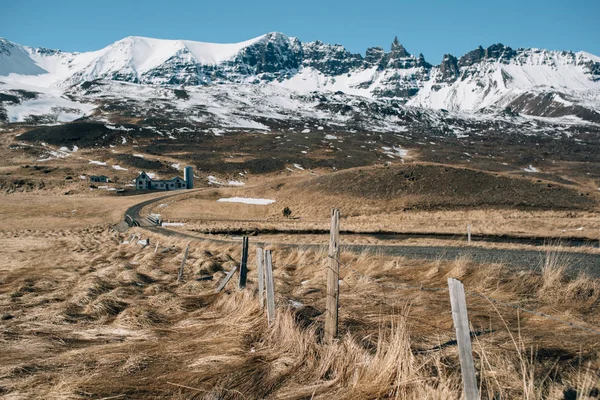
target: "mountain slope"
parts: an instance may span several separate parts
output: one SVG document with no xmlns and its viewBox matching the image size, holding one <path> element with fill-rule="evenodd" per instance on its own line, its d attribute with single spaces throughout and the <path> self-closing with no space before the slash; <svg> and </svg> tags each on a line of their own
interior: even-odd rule
<svg viewBox="0 0 600 400">
<path fill-rule="evenodd" d="M 388 52 L 379 47 L 368 48 L 365 55 L 351 53 L 342 46 L 326 44 L 319 41 L 307 43 L 280 33 L 270 33 L 250 40 L 234 44 L 219 44 L 177 40 L 164 40 L 130 36 L 98 51 L 85 53 L 72 53 L 21 46 L 0 38 L 0 81 L 4 83 L 3 89 L 24 89 L 50 96 L 60 97 L 79 85 L 98 80 L 119 81 L 156 87 L 230 85 L 238 90 L 246 85 L 254 85 L 280 87 L 302 96 L 316 91 L 330 97 L 335 91 L 372 100 L 378 99 L 412 107 L 474 113 L 505 112 L 553 118 L 566 116 L 600 124 L 600 58 L 584 52 L 554 51 L 535 49 L 515 49 L 499 44 L 484 48 L 480 47 L 458 58 L 447 54 L 440 65 L 434 66 L 428 63 L 422 54 L 417 56 L 408 52 L 396 38 Z"/>
</svg>

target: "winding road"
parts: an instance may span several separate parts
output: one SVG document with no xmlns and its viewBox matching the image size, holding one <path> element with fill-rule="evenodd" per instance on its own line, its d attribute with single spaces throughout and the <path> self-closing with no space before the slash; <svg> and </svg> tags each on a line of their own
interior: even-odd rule
<svg viewBox="0 0 600 400">
<path fill-rule="evenodd" d="M 530 269 L 539 270 L 546 255 L 543 250 L 505 249 L 474 247 L 448 246 L 418 246 L 412 245 L 408 246 L 388 245 L 342 245 L 342 250 L 358 253 L 368 251 L 393 256 L 400 256 L 415 259 L 422 259 L 431 260 L 435 259 L 452 260 L 465 255 L 478 263 L 500 263 L 516 269 Z M 177 237 L 199 241 L 206 241 L 220 243 L 231 243 L 231 240 L 201 237 L 184 232 L 180 232 L 153 225 L 149 220 L 140 216 L 142 209 L 165 199 L 190 193 L 188 191 L 181 193 L 177 193 L 155 198 L 141 202 L 127 209 L 125 214 L 137 221 L 142 229 L 146 229 L 155 233 L 173 237 Z M 563 253 L 569 264 L 567 272 L 574 275 L 580 272 L 584 272 L 593 277 L 600 278 L 600 254 L 592 254 L 574 251 Z M 259 236 L 251 242 L 257 245 L 277 245 L 284 248 L 319 248 L 323 245 L 313 244 L 291 244 L 270 242 L 262 242 Z M 523 239 L 526 244 L 530 244 L 531 239 Z M 519 242 L 520 238 L 513 238 L 515 242 Z"/>
</svg>

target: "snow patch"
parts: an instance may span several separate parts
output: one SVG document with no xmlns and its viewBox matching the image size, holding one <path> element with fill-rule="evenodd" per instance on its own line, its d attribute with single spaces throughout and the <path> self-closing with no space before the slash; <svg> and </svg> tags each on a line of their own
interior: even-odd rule
<svg viewBox="0 0 600 400">
<path fill-rule="evenodd" d="M 276 202 L 275 200 L 255 198 L 250 198 L 235 197 L 231 198 L 222 198 L 217 200 L 217 202 L 224 202 L 239 203 L 255 205 L 268 205 Z"/>
<path fill-rule="evenodd" d="M 95 107 L 88 104 L 79 103 L 58 97 L 46 97 L 25 101 L 16 105 L 5 105 L 9 123 L 24 122 L 29 118 L 35 116 L 46 116 L 52 122 L 71 122 L 84 116 L 90 113 Z"/>
<path fill-rule="evenodd" d="M 209 185 L 210 184 L 223 185 L 224 183 L 219 180 L 215 177 L 211 175 L 207 177 Z"/>
<path fill-rule="evenodd" d="M 246 184 L 243 182 L 233 180 L 229 180 L 231 181 L 228 181 L 228 185 L 231 186 L 243 186 Z"/>
<path fill-rule="evenodd" d="M 398 157 L 403 158 L 407 156 L 408 152 L 408 150 L 404 149 L 399 146 L 394 146 L 392 147 L 382 147 L 382 149 L 386 155 L 387 155 L 392 158 Z"/>
<path fill-rule="evenodd" d="M 531 165 L 530 164 L 527 168 L 523 168 L 522 170 L 529 173 L 538 173 L 539 171 L 539 170 Z"/>
</svg>

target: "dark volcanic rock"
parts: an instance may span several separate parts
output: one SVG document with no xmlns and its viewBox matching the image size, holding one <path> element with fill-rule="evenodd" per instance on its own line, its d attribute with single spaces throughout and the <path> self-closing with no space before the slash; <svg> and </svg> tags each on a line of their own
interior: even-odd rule
<svg viewBox="0 0 600 400">
<path fill-rule="evenodd" d="M 486 49 L 484 49 L 480 46 L 476 49 L 468 53 L 461 57 L 458 63 L 458 67 L 467 67 L 480 62 L 485 59 L 491 59 L 500 61 L 506 63 L 516 56 L 517 52 L 510 47 L 502 45 L 501 43 L 492 45 Z"/>
<path fill-rule="evenodd" d="M 369 66 L 374 65 L 376 65 L 380 63 L 385 54 L 385 50 L 381 47 L 371 47 L 366 50 L 365 61 Z"/>
<path fill-rule="evenodd" d="M 303 51 L 300 42 L 296 39 L 290 40 L 284 35 L 280 33 L 270 33 L 263 39 L 247 47 L 240 52 L 234 62 L 243 64 L 239 66 L 239 72 L 251 72 L 242 66 L 247 65 L 252 72 L 257 74 L 264 73 L 275 73 L 288 70 L 296 70 L 301 66 L 303 55 Z"/>
<path fill-rule="evenodd" d="M 480 45 L 478 48 L 469 52 L 461 57 L 458 63 L 458 67 L 463 67 L 470 66 L 479 62 L 484 59 L 485 55 L 485 51 Z"/>
<path fill-rule="evenodd" d="M 428 69 L 432 68 L 432 65 L 428 63 L 425 59 L 423 54 L 421 53 L 420 53 L 417 60 L 417 65 L 418 67 L 422 67 Z"/>
<path fill-rule="evenodd" d="M 448 82 L 452 82 L 456 80 L 460 74 L 458 64 L 457 58 L 450 54 L 445 54 L 440 66 L 440 71 L 442 75 L 442 81 Z"/>
<path fill-rule="evenodd" d="M 385 54 L 381 61 L 379 65 L 379 70 L 384 70 L 389 68 L 398 69 L 407 69 L 416 67 L 418 62 L 417 58 L 413 56 L 398 42 L 398 38 L 396 36 L 392 44 L 390 53 Z"/>
<path fill-rule="evenodd" d="M 338 75 L 350 72 L 352 70 L 363 66 L 363 57 L 359 54 L 353 54 L 348 51 L 341 45 L 331 45 L 325 44 L 317 40 L 316 42 L 308 43 L 303 46 L 304 56 L 304 60 L 303 65 L 309 67 L 315 68 L 325 74 L 330 75 Z"/>
<path fill-rule="evenodd" d="M 123 138 L 152 137 L 156 134 L 134 125 L 128 126 L 123 129 L 109 129 L 103 123 L 89 122 L 73 122 L 60 125 L 42 126 L 33 129 L 19 136 L 19 140 L 34 142 L 44 142 L 53 145 L 71 147 L 75 145 L 82 147 L 109 146 L 107 145 L 121 143 Z"/>
<path fill-rule="evenodd" d="M 506 62 L 510 61 L 516 54 L 516 53 L 513 49 L 509 47 L 499 43 L 500 44 L 495 44 L 491 46 L 486 49 L 485 54 L 486 58 Z"/>
<path fill-rule="evenodd" d="M 20 101 L 20 99 L 16 96 L 9 94 L 4 93 L 0 93 L 0 104 L 3 103 L 7 103 L 18 104 Z"/>
<path fill-rule="evenodd" d="M 397 35 L 392 43 L 391 50 L 391 54 L 392 58 L 403 58 L 410 57 L 411 55 L 398 40 L 398 39 Z"/>
<path fill-rule="evenodd" d="M 163 79 L 165 76 L 170 78 L 164 83 L 175 85 L 192 85 L 196 86 L 210 83 L 210 79 L 202 65 L 197 63 L 187 48 L 181 50 L 174 56 L 167 60 L 160 68 L 151 70 L 142 76 L 142 81 L 150 82 Z"/>
</svg>

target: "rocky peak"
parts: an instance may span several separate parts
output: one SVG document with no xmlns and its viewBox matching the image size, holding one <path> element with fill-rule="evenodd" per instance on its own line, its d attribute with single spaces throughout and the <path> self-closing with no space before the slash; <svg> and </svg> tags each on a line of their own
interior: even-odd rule
<svg viewBox="0 0 600 400">
<path fill-rule="evenodd" d="M 398 37 L 396 36 L 393 41 L 391 47 L 391 54 L 393 58 L 403 58 L 410 57 L 411 55 L 403 46 L 403 45 L 399 43 Z"/>
<path fill-rule="evenodd" d="M 333 45 L 325 44 L 318 41 L 303 44 L 303 65 L 309 67 L 316 69 L 325 74 L 330 75 L 337 75 L 347 73 L 353 69 L 358 68 L 363 66 L 363 57 L 359 54 L 354 54 L 350 52 L 341 45 L 337 44 Z"/>
<path fill-rule="evenodd" d="M 489 59 L 503 62 L 507 62 L 514 58 L 517 54 L 517 52 L 511 48 L 500 43 L 494 44 L 485 49 L 481 45 L 476 49 L 469 52 L 460 58 L 458 65 L 460 67 L 467 67 L 480 62 L 485 59 Z"/>
<path fill-rule="evenodd" d="M 461 67 L 465 67 L 470 66 L 479 62 L 484 59 L 485 55 L 485 51 L 481 45 L 476 49 L 471 51 L 464 55 L 459 59 L 458 66 Z"/>
<path fill-rule="evenodd" d="M 423 58 L 420 60 L 410 54 L 399 42 L 396 36 L 391 47 L 391 51 L 385 54 L 381 60 L 378 69 L 383 70 L 390 68 L 393 69 L 407 69 L 419 66 L 419 64 L 428 65 Z"/>
<path fill-rule="evenodd" d="M 428 63 L 425 59 L 423 54 L 421 53 L 420 53 L 417 60 L 417 65 L 418 67 L 422 67 L 428 69 L 432 67 L 432 65 Z"/>
<path fill-rule="evenodd" d="M 382 61 L 383 56 L 384 58 L 385 53 L 384 49 L 381 47 L 371 47 L 366 50 L 365 61 L 370 65 L 375 65 Z"/>
<path fill-rule="evenodd" d="M 285 35 L 277 32 L 266 34 L 261 40 L 260 40 L 242 49 L 236 57 L 234 63 L 242 64 L 249 67 L 247 72 L 252 72 L 257 74 L 264 73 L 274 73 L 291 70 L 297 70 L 301 65 L 303 56 L 302 51 L 302 47 L 298 45 L 297 39 L 291 39 Z"/>
<path fill-rule="evenodd" d="M 485 57 L 489 59 L 495 59 L 501 61 L 508 61 L 516 55 L 516 52 L 511 48 L 500 43 L 489 46 L 485 51 Z"/>
<path fill-rule="evenodd" d="M 0 54 L 10 55 L 12 47 L 13 48 L 14 48 L 14 44 L 7 40 L 3 38 L 0 38 Z"/>
<path fill-rule="evenodd" d="M 40 47 L 41 48 L 36 48 L 35 51 L 38 54 L 47 56 L 56 55 L 61 53 L 61 50 L 57 50 Z"/>
<path fill-rule="evenodd" d="M 441 80 L 447 82 L 451 82 L 455 80 L 459 75 L 458 59 L 454 56 L 450 54 L 445 54 L 442 61 L 440 65 L 440 71 L 442 76 Z"/>
</svg>

